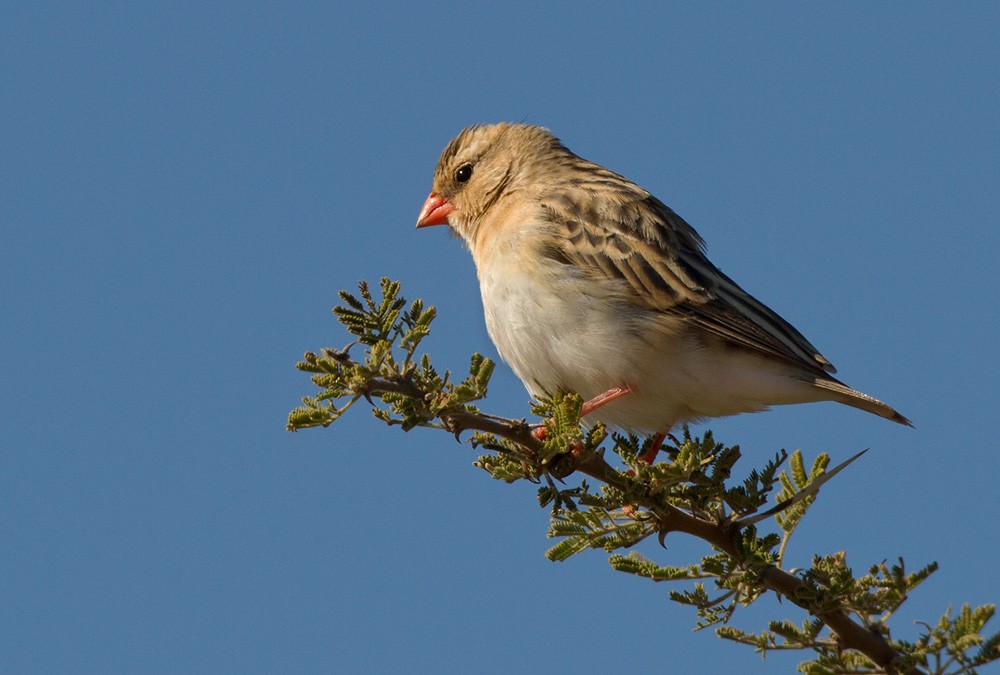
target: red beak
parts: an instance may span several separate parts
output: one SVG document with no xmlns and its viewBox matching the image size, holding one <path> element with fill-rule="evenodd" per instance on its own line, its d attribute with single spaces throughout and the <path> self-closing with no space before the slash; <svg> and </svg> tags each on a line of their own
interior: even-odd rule
<svg viewBox="0 0 1000 675">
<path fill-rule="evenodd" d="M 443 225 L 448 223 L 448 217 L 454 210 L 454 206 L 445 198 L 431 191 L 419 214 L 416 226 L 418 228 L 435 225 Z"/>
</svg>

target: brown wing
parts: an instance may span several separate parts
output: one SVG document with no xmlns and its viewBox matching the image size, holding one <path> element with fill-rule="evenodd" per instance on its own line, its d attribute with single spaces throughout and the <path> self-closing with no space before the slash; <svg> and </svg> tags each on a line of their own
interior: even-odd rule
<svg viewBox="0 0 1000 675">
<path fill-rule="evenodd" d="M 573 201 L 563 192 L 541 199 L 547 213 L 560 230 L 561 238 L 552 244 L 558 248 L 558 256 L 594 276 L 624 280 L 633 291 L 636 304 L 670 314 L 683 316 L 710 333 L 720 336 L 735 345 L 756 351 L 820 374 L 836 372 L 833 367 L 804 336 L 774 312 L 747 293 L 712 264 L 704 254 L 702 241 L 694 229 L 662 202 L 629 181 L 605 169 L 591 169 L 592 180 L 579 180 L 577 186 L 588 191 L 588 199 L 581 204 Z"/>
</svg>

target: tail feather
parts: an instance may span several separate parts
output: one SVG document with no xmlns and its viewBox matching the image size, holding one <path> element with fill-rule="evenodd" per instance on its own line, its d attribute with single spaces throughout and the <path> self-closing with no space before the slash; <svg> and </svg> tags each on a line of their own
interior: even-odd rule
<svg viewBox="0 0 1000 675">
<path fill-rule="evenodd" d="M 889 405 L 871 396 L 851 388 L 835 379 L 829 378 L 810 378 L 815 386 L 832 394 L 831 399 L 874 414 L 906 426 L 913 427 L 912 422 Z"/>
</svg>

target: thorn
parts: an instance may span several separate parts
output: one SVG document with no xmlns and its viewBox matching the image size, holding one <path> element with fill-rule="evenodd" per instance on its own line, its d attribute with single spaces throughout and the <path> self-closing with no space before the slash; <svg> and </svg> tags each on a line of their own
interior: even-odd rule
<svg viewBox="0 0 1000 675">
<path fill-rule="evenodd" d="M 332 348 L 323 348 L 322 351 L 324 356 L 333 360 L 340 362 L 348 361 L 351 359 L 349 352 L 352 347 L 357 344 L 357 340 L 345 346 L 343 349 L 339 350 Z"/>
<path fill-rule="evenodd" d="M 849 465 L 868 451 L 866 448 L 843 462 L 833 469 L 825 473 L 790 498 L 783 501 L 772 508 L 762 513 L 749 516 L 736 521 L 734 525 L 739 528 L 754 524 L 783 511 L 795 504 L 817 493 L 822 486 Z"/>
</svg>

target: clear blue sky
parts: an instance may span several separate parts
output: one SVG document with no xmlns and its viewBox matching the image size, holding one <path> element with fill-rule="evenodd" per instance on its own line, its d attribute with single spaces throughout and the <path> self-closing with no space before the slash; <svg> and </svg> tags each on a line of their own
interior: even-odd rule
<svg viewBox="0 0 1000 675">
<path fill-rule="evenodd" d="M 802 330 L 838 368 L 843 380 L 890 402 L 917 424 L 914 431 L 833 403 L 801 406 L 711 423 L 719 439 L 742 444 L 749 468 L 782 447 L 842 459 L 866 446 L 873 450 L 825 491 L 789 552 L 792 565 L 845 548 L 855 569 L 902 554 L 913 567 L 936 559 L 943 566 L 895 620 L 900 636 L 914 637 L 913 619 L 934 621 L 948 604 L 1000 602 L 996 533 L 1000 215 L 1000 5 L 993 3 L 701 3 L 604 6 L 452 3 L 419 10 L 400 3 L 90 3 L 7 2 L 0 11 L 0 411 L 0 672 L 20 672 L 790 672 L 801 657 L 772 654 L 764 664 L 747 649 L 692 630 L 694 613 L 667 600 L 667 589 L 613 572 L 597 551 L 558 565 L 544 559 L 546 519 L 530 486 L 498 484 L 470 465 L 475 453 L 440 434 L 382 428 L 362 409 L 331 429 L 287 434 L 285 415 L 312 386 L 293 366 L 303 351 L 349 342 L 329 313 L 339 289 L 387 274 L 440 310 L 428 347 L 440 366 L 464 371 L 470 352 L 495 353 L 486 336 L 472 260 L 444 230 L 413 230 L 441 147 L 470 122 L 523 121 L 549 126 L 574 151 L 637 180 L 699 228 L 717 265 Z M 499 368 L 487 407 L 498 414 L 525 415 L 527 396 L 509 370 Z M 665 564 L 686 564 L 704 548 L 672 536 L 665 551 L 645 550 Z M 753 630 L 770 614 L 803 619 L 797 609 L 769 604 L 737 616 L 735 625 Z"/>
</svg>

